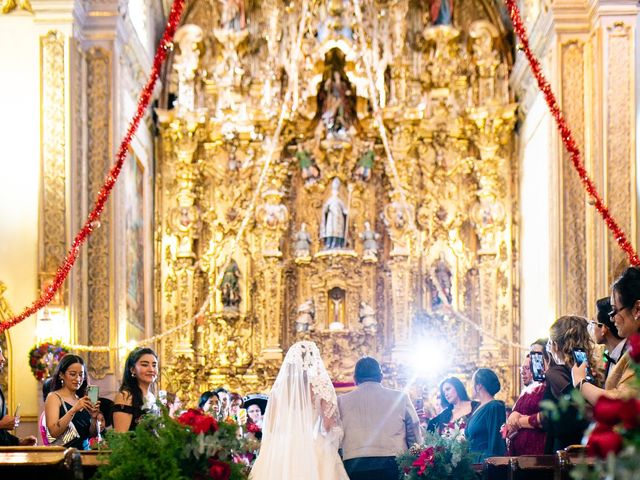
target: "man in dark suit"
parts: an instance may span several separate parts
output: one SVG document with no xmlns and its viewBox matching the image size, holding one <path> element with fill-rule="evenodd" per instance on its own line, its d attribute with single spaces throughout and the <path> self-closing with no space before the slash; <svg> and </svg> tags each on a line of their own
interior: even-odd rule
<svg viewBox="0 0 640 480">
<path fill-rule="evenodd" d="M 400 391 L 386 388 L 381 385 L 382 373 L 379 363 L 372 357 L 362 357 L 355 366 L 354 379 L 358 389 L 337 398 L 344 429 L 344 436 L 342 442 L 343 456 L 345 468 L 351 480 L 397 480 L 400 475 L 394 458 L 415 443 L 423 442 L 417 413 L 408 395 Z"/>
<path fill-rule="evenodd" d="M 13 430 L 17 425 L 15 417 L 7 414 L 7 409 L 4 394 L 0 388 L 0 446 L 14 446 L 18 445 L 27 446 L 36 444 L 36 438 L 33 436 L 23 438 L 19 438 L 9 433 L 9 430 Z M 6 360 L 0 347 L 0 372 L 4 367 Z"/>
</svg>

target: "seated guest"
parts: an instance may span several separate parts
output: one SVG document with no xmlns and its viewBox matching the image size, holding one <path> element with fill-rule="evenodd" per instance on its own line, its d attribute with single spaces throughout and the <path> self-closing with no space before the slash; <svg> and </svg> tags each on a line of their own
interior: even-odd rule
<svg viewBox="0 0 640 480">
<path fill-rule="evenodd" d="M 120 388 L 114 399 L 113 412 L 113 425 L 116 432 L 134 431 L 144 414 L 157 412 L 156 400 L 152 391 L 158 376 L 158 359 L 156 353 L 150 348 L 136 348 L 128 355 L 125 365 L 122 383 Z"/>
<path fill-rule="evenodd" d="M 439 388 L 440 392 L 440 399 L 443 410 L 440 414 L 430 420 L 427 427 L 428 431 L 437 433 L 443 436 L 449 436 L 456 428 L 463 432 L 472 414 L 479 405 L 479 402 L 471 401 L 462 382 L 457 377 L 451 377 L 442 381 Z"/>
<path fill-rule="evenodd" d="M 588 331 L 588 321 L 582 317 L 572 316 L 562 316 L 551 326 L 548 348 L 553 360 L 546 372 L 546 382 L 543 400 L 549 400 L 557 405 L 562 397 L 573 390 L 570 367 L 574 364 L 573 352 L 574 348 L 581 348 L 586 351 L 590 366 L 594 372 L 595 363 L 593 359 L 594 346 Z M 571 445 L 580 443 L 585 429 L 588 425 L 588 421 L 580 419 L 575 407 L 569 406 L 559 422 L 554 422 L 541 413 L 519 416 L 518 421 L 519 428 L 539 428 L 541 424 L 547 434 L 545 442 L 545 454 L 552 454 Z"/>
<path fill-rule="evenodd" d="M 45 411 L 43 410 L 39 418 L 39 423 L 38 421 L 40 435 L 42 442 L 43 446 L 48 446 L 49 442 L 47 436 L 46 419 L 45 415 Z M 51 389 L 52 378 L 50 377 L 43 381 L 42 387 L 43 401 L 45 401 Z"/>
<path fill-rule="evenodd" d="M 636 267 L 629 267 L 623 273 L 613 284 L 612 289 L 610 318 L 614 323 L 619 336 L 626 339 L 636 333 L 640 332 L 640 269 Z M 571 372 L 573 385 L 591 405 L 595 405 L 600 396 L 604 395 L 615 398 L 628 396 L 636 393 L 633 386 L 635 378 L 635 372 L 626 345 L 622 347 L 625 351 L 619 359 L 611 358 L 611 363 L 615 362 L 608 371 L 603 389 L 586 381 L 586 365 L 574 366 Z"/>
<path fill-rule="evenodd" d="M 521 378 L 524 387 L 507 420 L 507 428 L 508 436 L 507 440 L 508 454 L 512 456 L 527 455 L 543 455 L 546 435 L 539 424 L 536 428 L 529 426 L 521 429 L 518 420 L 522 415 L 534 415 L 541 411 L 539 404 L 542 399 L 544 393 L 545 387 L 544 383 L 540 383 L 533 380 L 531 369 L 530 357 L 528 353 L 520 370 Z"/>
<path fill-rule="evenodd" d="M 252 423 L 256 425 L 261 429 L 263 425 L 263 418 L 268 401 L 268 395 L 262 394 L 252 394 L 244 397 L 244 406 L 247 410 L 247 424 Z"/>
<path fill-rule="evenodd" d="M 237 393 L 230 393 L 230 399 L 229 416 L 239 422 L 240 422 L 240 412 L 243 406 L 243 400 L 241 395 Z M 245 419 L 246 421 L 246 414 Z"/>
<path fill-rule="evenodd" d="M 198 407 L 206 413 L 218 418 L 220 410 L 220 401 L 218 395 L 213 391 L 206 391 L 202 393 L 198 402 Z"/>
<path fill-rule="evenodd" d="M 217 396 L 219 400 L 220 405 L 218 414 L 220 418 L 226 418 L 229 414 L 230 400 L 229 396 L 229 392 L 223 387 L 218 388 L 213 391 Z"/>
<path fill-rule="evenodd" d="M 60 361 L 52 377 L 51 391 L 48 395 L 44 405 L 48 442 L 52 445 L 61 445 L 82 450 L 89 450 L 89 439 L 98 435 L 98 422 L 104 423 L 99 408 L 99 402 L 94 405 L 86 394 L 87 384 L 87 376 L 84 362 L 81 357 L 71 354 L 66 354 Z"/>
<path fill-rule="evenodd" d="M 481 463 L 488 457 L 505 455 L 506 451 L 505 441 L 502 437 L 500 430 L 506 419 L 506 411 L 504 403 L 494 398 L 501 388 L 500 382 L 496 374 L 491 369 L 481 368 L 476 371 L 473 376 L 473 386 L 475 397 L 480 403 L 468 422 L 465 434 L 468 441 L 470 451 L 475 455 L 475 463 Z"/>
<path fill-rule="evenodd" d="M 2 390 L 0 388 L 0 446 L 30 446 L 36 444 L 36 438 L 32 436 L 21 438 L 17 437 L 8 432 L 10 430 L 14 430 L 19 422 L 19 417 L 15 417 L 7 414 L 7 407 Z M 0 347 L 0 371 L 2 371 L 6 362 L 6 360 Z"/>
<path fill-rule="evenodd" d="M 173 418 L 179 416 L 181 412 L 182 406 L 182 402 L 176 393 L 167 391 L 166 394 L 166 408 L 167 406 L 169 416 Z"/>
</svg>

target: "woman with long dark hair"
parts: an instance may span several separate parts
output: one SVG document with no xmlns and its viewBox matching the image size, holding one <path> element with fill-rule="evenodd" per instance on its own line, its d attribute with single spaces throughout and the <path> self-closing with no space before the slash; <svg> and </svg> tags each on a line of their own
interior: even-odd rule
<svg viewBox="0 0 640 480">
<path fill-rule="evenodd" d="M 471 401 L 462 382 L 457 377 L 449 377 L 442 381 L 439 388 L 440 392 L 440 399 L 443 410 L 440 414 L 430 420 L 427 427 L 428 431 L 435 432 L 446 437 L 453 431 L 457 429 L 463 432 L 469 419 L 475 410 L 479 406 L 479 402 Z"/>
<path fill-rule="evenodd" d="M 113 414 L 114 431 L 119 432 L 133 431 L 144 414 L 156 411 L 155 398 L 152 389 L 157 379 L 158 369 L 158 359 L 156 353 L 150 348 L 137 348 L 128 355 L 125 365 L 122 384 L 114 399 Z"/>
<path fill-rule="evenodd" d="M 45 401 L 45 421 L 48 434 L 49 444 L 60 445 L 85 450 L 89 449 L 89 438 L 97 435 L 98 431 L 97 423 L 100 419 L 99 402 L 94 405 L 86 394 L 87 386 L 87 377 L 85 365 L 83 359 L 77 355 L 67 354 L 60 361 L 52 377 L 51 390 Z"/>
</svg>

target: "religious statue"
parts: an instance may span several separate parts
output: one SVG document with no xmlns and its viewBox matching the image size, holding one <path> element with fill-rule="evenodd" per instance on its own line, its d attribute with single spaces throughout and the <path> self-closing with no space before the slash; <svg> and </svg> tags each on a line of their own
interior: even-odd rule
<svg viewBox="0 0 640 480">
<path fill-rule="evenodd" d="M 332 189 L 331 196 L 327 200 L 323 206 L 321 223 L 320 228 L 320 236 L 323 241 L 324 249 L 337 249 L 345 247 L 347 231 L 348 208 L 340 198 L 339 195 L 340 181 L 337 177 L 332 180 Z"/>
<path fill-rule="evenodd" d="M 310 249 L 312 241 L 309 233 L 306 229 L 306 223 L 303 222 L 300 227 L 300 230 L 295 234 L 294 239 L 294 254 L 296 258 L 310 258 Z"/>
<path fill-rule="evenodd" d="M 359 314 L 359 320 L 362 325 L 364 332 L 368 334 L 375 335 L 377 332 L 377 322 L 375 316 L 375 310 L 369 305 L 364 301 L 360 303 Z"/>
<path fill-rule="evenodd" d="M 427 278 L 427 285 L 429 288 L 431 299 L 431 309 L 437 309 L 444 303 L 438 291 L 441 290 L 445 297 L 446 303 L 451 304 L 453 299 L 451 290 L 452 286 L 452 274 L 448 265 L 443 256 L 441 255 L 440 259 L 434 264 L 433 275 L 429 275 Z"/>
<path fill-rule="evenodd" d="M 431 24 L 435 26 L 440 25 L 451 25 L 453 17 L 453 0 L 432 0 L 430 7 L 430 16 Z"/>
<path fill-rule="evenodd" d="M 392 256 L 403 256 L 409 254 L 412 233 L 415 227 L 414 224 L 415 210 L 412 204 L 408 203 L 400 190 L 396 190 L 391 193 L 392 201 L 384 207 L 383 219 L 389 233 L 393 246 L 391 253 Z"/>
<path fill-rule="evenodd" d="M 313 299 L 310 299 L 300 305 L 297 310 L 297 316 L 295 321 L 296 325 L 296 332 L 299 333 L 311 331 L 314 329 L 315 308 Z"/>
<path fill-rule="evenodd" d="M 380 234 L 372 230 L 371 227 L 370 222 L 366 221 L 365 220 L 364 225 L 365 230 L 360 234 L 360 238 L 362 239 L 363 243 L 363 256 L 366 262 L 368 260 L 377 261 L 378 245 L 377 241 L 380 237 Z"/>
<path fill-rule="evenodd" d="M 346 80 L 342 78 L 341 74 L 338 70 L 334 70 L 331 77 L 324 83 L 324 91 L 325 95 L 322 112 L 322 121 L 328 133 L 328 137 L 339 136 L 345 136 L 352 122 L 353 117 L 349 100 L 351 93 L 349 86 Z"/>
<path fill-rule="evenodd" d="M 374 161 L 375 159 L 375 155 L 373 149 L 373 145 L 371 145 L 369 149 L 368 149 L 362 154 L 358 160 L 354 176 L 358 179 L 365 182 L 370 179 Z"/>
<path fill-rule="evenodd" d="M 220 19 L 221 28 L 231 30 L 239 31 L 246 28 L 246 21 L 244 0 L 220 0 L 222 8 Z"/>
<path fill-rule="evenodd" d="M 240 276 L 240 270 L 235 260 L 232 260 L 225 270 L 221 282 L 220 287 L 222 299 L 222 303 L 225 309 L 237 310 L 241 301 L 239 280 Z"/>
<path fill-rule="evenodd" d="M 298 161 L 302 176 L 305 186 L 314 185 L 320 177 L 320 172 L 316 164 L 309 151 L 303 149 L 301 145 L 298 144 L 295 156 Z"/>
</svg>

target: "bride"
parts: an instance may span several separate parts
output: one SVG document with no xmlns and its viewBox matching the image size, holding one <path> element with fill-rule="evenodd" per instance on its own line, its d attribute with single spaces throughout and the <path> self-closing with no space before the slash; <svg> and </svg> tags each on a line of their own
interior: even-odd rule
<svg viewBox="0 0 640 480">
<path fill-rule="evenodd" d="M 286 355 L 270 394 L 263 424 L 263 434 L 260 452 L 250 474 L 250 480 L 349 480 L 338 453 L 343 431 L 341 427 L 336 395 L 332 383 L 321 359 L 319 350 L 314 342 L 302 341 L 292 345 Z"/>
</svg>

